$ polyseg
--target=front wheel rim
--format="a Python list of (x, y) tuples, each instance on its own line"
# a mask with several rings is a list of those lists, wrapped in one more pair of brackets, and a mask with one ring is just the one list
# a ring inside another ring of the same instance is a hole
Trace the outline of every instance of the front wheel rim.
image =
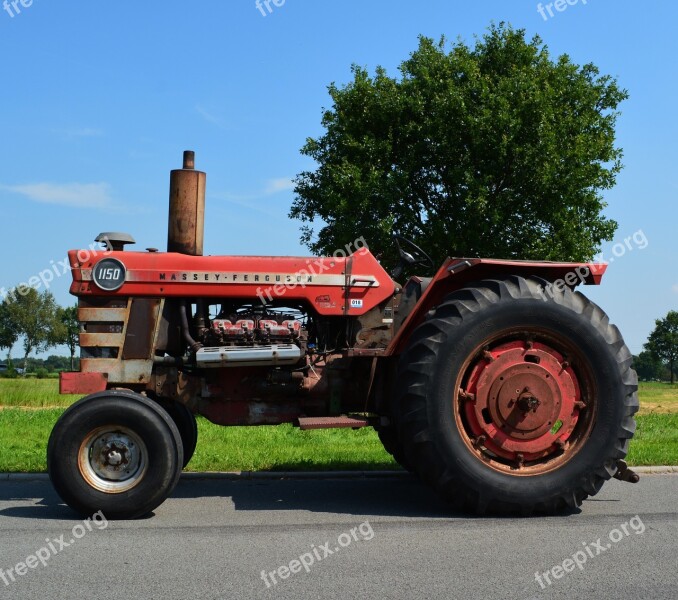
[(78, 454), (78, 465), (81, 475), (92, 488), (105, 493), (115, 494), (129, 491), (141, 482), (145, 475), (148, 467), (148, 451), (146, 445), (136, 433), (127, 427), (108, 425), (92, 430), (82, 441)]
[(495, 336), (479, 345), (461, 369), (455, 388), (456, 397), (453, 401), (456, 425), (469, 451), (484, 463), (496, 470), (513, 475), (534, 475), (549, 472), (570, 461), (590, 436), (596, 411), (596, 393), (591, 368), (579, 350), (567, 339), (539, 327)]

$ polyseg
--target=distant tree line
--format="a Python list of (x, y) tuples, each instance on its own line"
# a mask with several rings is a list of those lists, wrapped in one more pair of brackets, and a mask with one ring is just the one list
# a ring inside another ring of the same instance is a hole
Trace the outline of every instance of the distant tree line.
[[(78, 347), (79, 326), (76, 306), (64, 308), (57, 304), (52, 294), (48, 291), (39, 292), (33, 288), (24, 287), (11, 290), (0, 305), (0, 351), (7, 349), (7, 367), (11, 370), (17, 367), (25, 369), (30, 366), (29, 359), (31, 354), (44, 352), (56, 346), (63, 345), (69, 347), (70, 359), (65, 368), (76, 369), (75, 354)], [(14, 365), (12, 361), (12, 350), (20, 341), (23, 352), (23, 360)], [(46, 360), (39, 367), (49, 370), (57, 368), (54, 361)]]
[(655, 321), (655, 327), (644, 346), (644, 350), (639, 355), (634, 357), (634, 367), (640, 379), (647, 381), (658, 380), (674, 382), (678, 373), (678, 311), (669, 311), (666, 317)]

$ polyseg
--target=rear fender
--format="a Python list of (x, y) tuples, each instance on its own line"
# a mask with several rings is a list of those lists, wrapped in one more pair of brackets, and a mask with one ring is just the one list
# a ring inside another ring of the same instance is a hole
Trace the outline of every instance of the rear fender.
[[(440, 303), (447, 294), (463, 287), (470, 282), (516, 275), (524, 277), (537, 276), (549, 282), (554, 289), (575, 288), (579, 285), (599, 285), (608, 265), (603, 263), (573, 263), (517, 261), (473, 258), (471, 259), (447, 259), (443, 265), (422, 292), (419, 299), (402, 322), (386, 351), (385, 355), (396, 355), (403, 351), (413, 330), (424, 320), (426, 313)], [(409, 283), (416, 285), (422, 280), (414, 278)]]

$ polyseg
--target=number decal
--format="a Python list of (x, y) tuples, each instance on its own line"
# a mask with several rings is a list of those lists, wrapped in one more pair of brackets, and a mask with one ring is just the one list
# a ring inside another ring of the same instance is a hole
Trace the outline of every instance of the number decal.
[(111, 258), (105, 258), (96, 264), (92, 272), (92, 278), (97, 287), (105, 291), (116, 291), (125, 283), (126, 275), (126, 269), (123, 263), (117, 259)]

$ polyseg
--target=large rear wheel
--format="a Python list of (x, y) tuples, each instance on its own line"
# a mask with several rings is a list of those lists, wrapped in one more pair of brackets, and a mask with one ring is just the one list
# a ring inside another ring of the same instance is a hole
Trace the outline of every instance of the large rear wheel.
[(401, 358), (399, 376), (399, 439), (410, 462), (420, 477), (461, 508), (483, 512), (528, 514), (535, 511), (551, 513), (578, 506), (588, 495), (594, 495), (617, 470), (617, 462), (625, 457), (636, 426), (632, 415), (638, 410), (637, 378), (631, 367), (632, 358), (618, 331), (599, 307), (580, 294), (550, 286), (543, 280), (516, 277), (484, 281), (450, 294), (415, 332), (408, 348)]

